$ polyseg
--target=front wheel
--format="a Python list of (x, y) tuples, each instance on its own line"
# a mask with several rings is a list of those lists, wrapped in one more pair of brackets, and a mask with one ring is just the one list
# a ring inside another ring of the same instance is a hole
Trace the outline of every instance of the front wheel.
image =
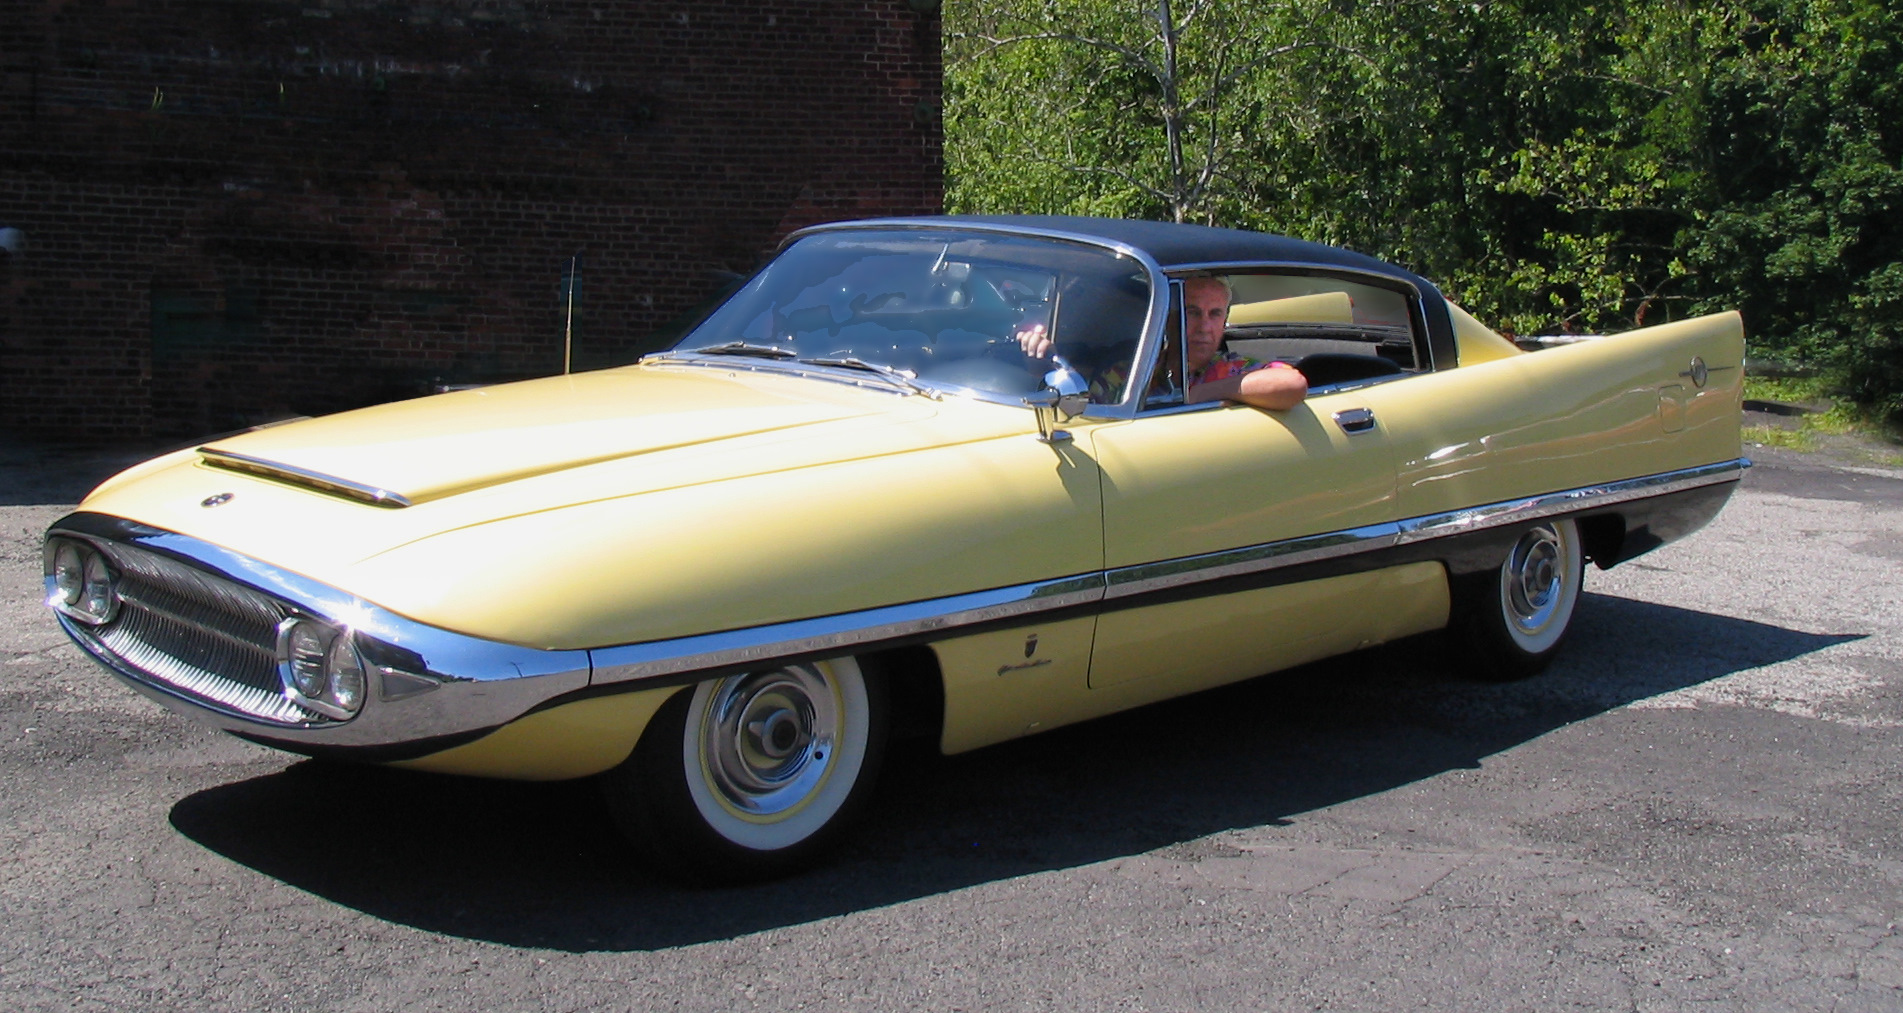
[(1529, 527), (1516, 541), (1497, 571), (1464, 577), (1458, 591), (1464, 613), (1457, 627), (1481, 678), (1500, 681), (1528, 677), (1542, 670), (1554, 658), (1566, 633), (1583, 584), (1584, 559), (1576, 524), (1570, 519), (1561, 519)]
[(703, 883), (745, 882), (789, 873), (819, 857), (869, 797), (885, 748), (888, 709), (882, 681), (866, 678), (853, 658), (837, 658), (705, 681), (680, 692), (656, 714), (629, 760), (603, 777), (610, 808), (622, 828), (669, 876)]

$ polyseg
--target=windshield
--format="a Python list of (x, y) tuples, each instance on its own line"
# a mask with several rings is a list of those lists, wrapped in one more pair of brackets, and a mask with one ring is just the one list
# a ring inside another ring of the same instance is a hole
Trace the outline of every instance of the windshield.
[[(715, 313), (676, 344), (674, 351), (716, 350), (715, 345), (766, 359), (852, 361), (906, 371), (924, 382), (1008, 395), (1031, 393), (1042, 387), (1044, 374), (1062, 364), (1083, 375), (1095, 403), (1114, 403), (1123, 397), (1149, 307), (1151, 282), (1138, 261), (1092, 246), (1038, 238), (948, 230), (851, 230), (815, 234), (796, 241)], [(1040, 325), (1055, 342), (1044, 358), (1027, 354), (1018, 335)]]

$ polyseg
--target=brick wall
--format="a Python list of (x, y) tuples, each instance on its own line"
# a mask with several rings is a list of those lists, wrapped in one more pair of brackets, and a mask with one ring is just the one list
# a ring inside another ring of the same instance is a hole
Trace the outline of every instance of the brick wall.
[(569, 267), (574, 262), (576, 366), (624, 361), (651, 346), (653, 333), (712, 293), (720, 271), (746, 272), (793, 227), (837, 218), (936, 212), (941, 192), (938, 23), (909, 0), (696, 0), (692, 2), (445, 0), (405, 5), (350, 0), (141, 2), (134, 0), (0, 0), (0, 224), (25, 232), (21, 255), (0, 254), (0, 428), (88, 439), (208, 432), (288, 414), (313, 414), (415, 393), (429, 385), (559, 371)]

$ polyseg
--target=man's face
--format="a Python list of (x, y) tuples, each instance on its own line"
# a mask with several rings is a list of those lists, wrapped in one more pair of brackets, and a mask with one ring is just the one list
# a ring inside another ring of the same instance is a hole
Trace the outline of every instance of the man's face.
[(1223, 339), (1230, 302), (1229, 291), (1219, 280), (1210, 278), (1189, 279), (1184, 286), (1186, 306), (1186, 349), (1189, 369), (1193, 373), (1202, 370), (1217, 353)]

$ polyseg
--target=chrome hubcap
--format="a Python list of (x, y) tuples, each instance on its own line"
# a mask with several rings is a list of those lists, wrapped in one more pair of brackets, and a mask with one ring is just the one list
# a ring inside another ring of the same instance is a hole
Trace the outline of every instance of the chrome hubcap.
[(794, 809), (811, 796), (826, 777), (838, 732), (840, 706), (832, 684), (817, 668), (803, 665), (721, 679), (713, 689), (702, 728), (700, 760), (707, 780), (724, 804), (742, 815), (768, 818)]
[(1550, 621), (1561, 599), (1567, 578), (1565, 557), (1558, 533), (1553, 528), (1541, 527), (1527, 532), (1514, 547), (1505, 565), (1503, 579), (1508, 618), (1523, 632), (1536, 633)]

